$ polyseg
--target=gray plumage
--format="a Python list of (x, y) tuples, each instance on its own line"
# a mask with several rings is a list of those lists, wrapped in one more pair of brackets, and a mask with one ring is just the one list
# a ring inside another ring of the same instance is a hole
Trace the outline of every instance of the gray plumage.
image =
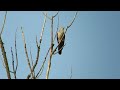
[(58, 47), (58, 51), (60, 52), (58, 52), (61, 56), (63, 47), (64, 45), (65, 37), (64, 33), (65, 35), (64, 30), (64, 28), (62, 26), (57, 34)]

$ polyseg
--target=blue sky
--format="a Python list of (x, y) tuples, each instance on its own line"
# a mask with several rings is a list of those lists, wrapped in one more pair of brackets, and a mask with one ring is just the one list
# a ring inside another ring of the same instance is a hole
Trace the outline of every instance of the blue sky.
[[(50, 73), (49, 78), (54, 79), (69, 79), (71, 75), (71, 66), (72, 68), (72, 78), (79, 79), (94, 79), (98, 78), (99, 79), (120, 78), (120, 24), (120, 12), (118, 11), (79, 11), (79, 12), (74, 23), (73, 24), (68, 30), (66, 34), (65, 42), (66, 44), (63, 50), (62, 55), (57, 54), (53, 56), (52, 60), (52, 64)], [(17, 36), (17, 47), (19, 64), (17, 74), (17, 78), (26, 78), (28, 74), (30, 71), (27, 62), (25, 54), (21, 31), (20, 28), (22, 25), (25, 36), (29, 56), (30, 56), (29, 52), (31, 46), (32, 56), (35, 61), (37, 51), (36, 44), (36, 34), (38, 38), (39, 39), (41, 31), (44, 18), (42, 13), (41, 12), (41, 11), (8, 11), (6, 22), (3, 34), (2, 33), (2, 38), (4, 43), (7, 56), (9, 63), (11, 71), (12, 69), (12, 62), (11, 64), (12, 59), (11, 54), (11, 45), (13, 48), (13, 52), (14, 50), (14, 40), (16, 28), (18, 27)], [(41, 47), (40, 57), (38, 66), (36, 68), (36, 72), (37, 72), (41, 65), (43, 61), (47, 51), (50, 45), (50, 21), (51, 20), (47, 19), (45, 30)], [(66, 27), (73, 18), (75, 11), (60, 11), (59, 14), (60, 19), (59, 21), (59, 25), (65, 27)], [(0, 78), (7, 78), (6, 74), (5, 69), (2, 64), (2, 60), (0, 60)], [(43, 73), (39, 78), (41, 79), (45, 78), (46, 74), (49, 56), (48, 55), (47, 61), (46, 61)], [(0, 29), (2, 26), (3, 20), (5, 12), (4, 11), (0, 11)], [(56, 17), (54, 21), (54, 33), (55, 35), (57, 25), (58, 17)], [(51, 11), (47, 14), (51, 16), (56, 13)], [(13, 79), (13, 75), (11, 73), (12, 77)]]

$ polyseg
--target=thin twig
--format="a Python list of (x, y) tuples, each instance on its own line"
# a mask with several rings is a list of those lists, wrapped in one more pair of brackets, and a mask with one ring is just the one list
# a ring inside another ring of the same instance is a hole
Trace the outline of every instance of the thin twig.
[(31, 48), (30, 49), (30, 53), (32, 65), (33, 68), (33, 61), (32, 57)]
[[(25, 52), (28, 64), (29, 67), (32, 75), (32, 78), (34, 78), (33, 71), (31, 67), (30, 62), (28, 55), (27, 50), (25, 39), (24, 32), (22, 31), (22, 37), (23, 39)], [(21, 29), (22, 30), (22, 26)]]
[(4, 20), (1, 32), (0, 33), (0, 37), (2, 33), (3, 32), (5, 23), (6, 22), (7, 10), (4, 17)]
[(37, 49), (39, 47), (37, 39), (37, 35), (36, 37), (36, 41)]
[(65, 33), (67, 32), (68, 28), (70, 28), (71, 24), (72, 25), (76, 18), (78, 11), (75, 13), (75, 15), (73, 19), (69, 25), (67, 27)]
[(12, 60), (12, 64), (14, 77), (16, 80), (16, 72), (14, 66), (14, 56), (13, 51), (11, 46), (11, 50)]
[(1, 50), (3, 56), (6, 69), (6, 71), (8, 79), (11, 79), (10, 70), (9, 71), (9, 66), (6, 54), (5, 50), (1, 36), (0, 37)]
[(54, 18), (58, 15), (59, 11), (54, 15), (52, 17)]
[[(39, 44), (38, 46), (37, 37), (36, 38), (37, 50), (37, 54), (35, 64), (33, 66), (32, 71), (34, 71), (34, 70), (37, 65), (39, 58), (40, 48), (42, 40), (43, 35), (46, 22), (47, 13), (46, 12), (45, 16), (42, 28), (42, 33), (41, 31)], [(30, 74), (26, 77), (28, 78), (32, 75)]]
[(54, 18), (58, 15), (59, 11), (57, 11), (57, 13), (51, 17), (47, 16), (44, 12), (42, 12), (44, 16), (45, 15), (48, 19), (52, 20), (52, 18)]
[(11, 79), (10, 70), (9, 71), (9, 66), (6, 54), (5, 50), (1, 36), (2, 33), (4, 29), (6, 19), (7, 13), (7, 11), (6, 11), (3, 24), (2, 29), (0, 33), (0, 41), (1, 51), (4, 59), (4, 63), (6, 68), (6, 71), (8, 79)]
[(47, 18), (51, 20), (52, 18), (48, 16), (46, 16), (48, 15), (44, 13), (44, 12), (42, 12), (44, 16), (48, 17)]
[(50, 58), (48, 62), (48, 66), (46, 75), (46, 79), (50, 78), (49, 77), (49, 74), (51, 66), (52, 55), (53, 49), (53, 18), (52, 16), (51, 25), (51, 41), (50, 54)]
[[(15, 50), (16, 62), (15, 74), (15, 76), (17, 71), (18, 65), (18, 60), (17, 51), (16, 38), (17, 29), (16, 28), (15, 39)], [(16, 75), (15, 78), (17, 78)]]
[[(31, 58), (32, 68), (33, 66), (33, 61), (32, 57), (31, 48), (30, 49), (30, 54)], [(35, 76), (35, 69), (33, 72)]]
[(54, 19), (58, 14), (60, 12), (57, 12), (53, 17), (52, 15), (51, 24), (51, 43), (50, 54), (50, 58), (48, 62), (48, 66), (46, 75), (46, 79), (50, 78), (49, 77), (50, 70), (51, 66), (51, 62), (53, 53), (53, 45), (54, 47), (53, 38), (53, 23)]
[[(50, 48), (48, 50), (44, 59), (43, 63), (39, 71), (38, 72), (36, 76), (37, 79), (41, 75), (44, 68), (44, 64), (45, 64), (48, 54), (50, 50)], [(41, 74), (40, 73), (41, 72)], [(40, 75), (39, 75), (40, 74)], [(38, 75), (39, 75), (39, 76)]]
[(54, 42), (57, 36), (57, 33), (59, 29), (59, 14), (58, 17), (58, 23), (56, 32), (53, 42)]
[(5, 68), (6, 68), (4, 62), (4, 61), (1, 54), (0, 53), (0, 57), (2, 61), (2, 63), (4, 67)]

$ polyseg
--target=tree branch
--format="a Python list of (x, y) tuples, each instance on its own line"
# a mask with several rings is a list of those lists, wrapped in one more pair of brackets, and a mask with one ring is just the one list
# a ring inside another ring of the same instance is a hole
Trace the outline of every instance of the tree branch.
[(10, 70), (9, 71), (9, 66), (6, 54), (5, 50), (1, 36), (0, 35), (0, 39), (1, 51), (3, 56), (6, 69), (6, 71), (8, 79), (11, 79)]
[(2, 31), (3, 33), (5, 22), (6, 22), (7, 10), (4, 17), (4, 21), (3, 24), (0, 34), (1, 37)]
[(49, 74), (51, 66), (52, 55), (53, 49), (53, 44), (54, 46), (53, 41), (53, 20), (54, 18), (52, 16), (51, 25), (51, 43), (50, 54), (50, 58), (48, 62), (48, 66), (46, 75), (46, 79), (50, 78), (49, 77)]
[(14, 66), (14, 55), (12, 50), (12, 46), (11, 48), (11, 52), (12, 58), (12, 64), (14, 77), (16, 80), (16, 74)]
[[(39, 71), (38, 72), (36, 76), (37, 79), (41, 75), (44, 68), (44, 64), (45, 64), (48, 54), (50, 50), (50, 48), (48, 50), (45, 57), (43, 63)], [(41, 73), (40, 73), (41, 72)], [(40, 74), (40, 75), (39, 75)]]
[(70, 28), (71, 24), (72, 25), (76, 18), (78, 11), (75, 13), (75, 15), (73, 19), (69, 25), (67, 27), (65, 33), (67, 32), (68, 28)]
[[(29, 67), (32, 75), (32, 78), (34, 78), (33, 71), (31, 67), (30, 62), (28, 55), (27, 50), (25, 39), (24, 32), (22, 31), (22, 37), (23, 39), (25, 52), (28, 64)], [(21, 29), (22, 30), (22, 26)]]
[[(34, 71), (34, 70), (37, 65), (39, 58), (40, 48), (42, 40), (43, 35), (46, 22), (46, 18), (47, 14), (46, 12), (45, 16), (42, 28), (42, 31), (40, 35), (40, 40), (38, 45), (37, 38), (36, 36), (36, 38), (37, 50), (37, 54), (35, 64), (33, 66), (32, 71)], [(30, 74), (26, 77), (28, 78), (32, 75)]]

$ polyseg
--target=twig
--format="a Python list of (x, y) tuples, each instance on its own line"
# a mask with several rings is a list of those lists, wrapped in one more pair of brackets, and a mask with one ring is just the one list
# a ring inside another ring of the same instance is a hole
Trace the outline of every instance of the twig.
[(50, 54), (50, 58), (48, 62), (48, 66), (46, 75), (46, 79), (48, 79), (51, 66), (52, 55), (53, 49), (53, 18), (52, 16), (51, 27), (51, 41)]
[(2, 33), (3, 32), (5, 23), (6, 22), (7, 10), (4, 17), (4, 20), (1, 32), (0, 33), (0, 37)]
[(54, 18), (58, 15), (59, 11), (54, 15), (52, 17)]
[(11, 48), (11, 52), (12, 58), (12, 64), (14, 77), (16, 80), (16, 74), (14, 66), (14, 55), (12, 50), (12, 46)]
[(3, 56), (6, 69), (6, 71), (8, 79), (11, 79), (10, 70), (9, 71), (9, 66), (6, 54), (2, 40), (1, 35), (0, 38), (1, 50)]
[[(34, 78), (33, 71), (31, 67), (28, 55), (27, 50), (25, 39), (24, 32), (22, 31), (22, 37), (23, 39), (25, 52), (28, 64), (29, 67), (32, 75), (32, 78)], [(21, 29), (22, 30), (22, 26)]]
[(43, 15), (45, 15), (48, 19), (52, 20), (53, 17), (54, 18), (58, 15), (59, 11), (54, 15), (53, 14), (52, 18), (50, 17), (46, 15), (48, 14), (46, 14), (43, 12), (42, 11)]
[[(0, 57), (2, 61), (2, 63), (5, 69), (6, 69), (6, 67), (4, 63), (4, 61), (1, 54), (0, 53)], [(10, 73), (14, 73), (14, 72), (9, 70)]]
[(51, 17), (47, 16), (47, 14), (46, 14), (43, 12), (42, 12), (44, 16), (45, 16), (49, 19), (51, 20)]
[(30, 49), (30, 53), (32, 65), (33, 68), (33, 61), (32, 57), (31, 48)]
[[(43, 35), (46, 22), (46, 18), (47, 14), (46, 12), (43, 24), (42, 31), (40, 35), (40, 39), (39, 44), (38, 46), (37, 37), (36, 38), (37, 50), (37, 54), (35, 64), (33, 66), (32, 71), (34, 71), (34, 70), (37, 65), (39, 59), (40, 47), (42, 40)], [(28, 78), (32, 75), (30, 74), (26, 77)]]
[(46, 75), (46, 79), (50, 78), (49, 77), (50, 70), (51, 66), (51, 62), (53, 53), (53, 45), (54, 47), (53, 38), (53, 22), (54, 18), (58, 15), (59, 12), (57, 12), (53, 17), (52, 15), (51, 22), (51, 43), (50, 54), (50, 58), (48, 62), (48, 66)]
[[(16, 62), (15, 74), (15, 76), (17, 71), (18, 65), (18, 60), (17, 51), (16, 38), (17, 29), (16, 28), (15, 39), (15, 50)], [(17, 78), (16, 75), (15, 78)]]
[(5, 68), (6, 68), (4, 62), (4, 61), (1, 54), (0, 53), (0, 57), (2, 61), (2, 63), (4, 67)]
[[(50, 50), (50, 48), (48, 50), (44, 59), (43, 63), (39, 71), (38, 72), (36, 76), (37, 79), (41, 75), (44, 67), (44, 65), (46, 61), (47, 57)], [(41, 74), (40, 73), (41, 72)], [(39, 75), (40, 74), (40, 75)], [(38, 75), (39, 75), (39, 76)]]
[(67, 27), (65, 33), (67, 32), (68, 28), (70, 28), (71, 24), (72, 25), (76, 18), (78, 11), (75, 13), (75, 15), (73, 19), (69, 25)]
[[(30, 53), (32, 65), (33, 68), (33, 61), (32, 57), (31, 48), (30, 49)], [(33, 71), (33, 72), (35, 76), (35, 71)]]
[(54, 43), (56, 36), (57, 38), (57, 33), (59, 29), (59, 15), (58, 17), (58, 21), (57, 30), (53, 41)]
[(37, 35), (36, 37), (36, 41), (37, 49), (39, 47), (37, 39)]

